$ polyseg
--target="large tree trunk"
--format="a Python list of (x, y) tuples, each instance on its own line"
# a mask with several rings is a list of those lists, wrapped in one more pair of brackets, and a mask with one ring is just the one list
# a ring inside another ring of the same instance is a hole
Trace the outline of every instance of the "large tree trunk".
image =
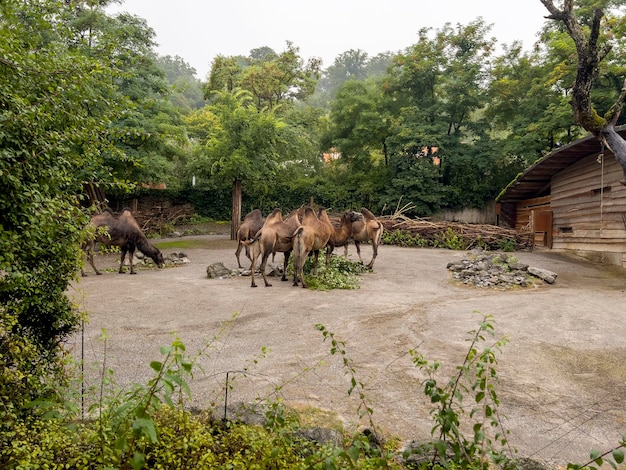
[(237, 240), (237, 233), (240, 226), (241, 220), (242, 194), (242, 182), (238, 179), (233, 180), (232, 193), (232, 205), (231, 228), (231, 240)]
[(601, 28), (601, 21), (605, 13), (600, 9), (595, 9), (588, 37), (585, 33), (573, 12), (574, 0), (564, 0), (562, 10), (558, 9), (554, 4), (553, 0), (540, 0), (550, 13), (549, 18), (562, 22), (575, 43), (578, 57), (578, 64), (577, 75), (572, 94), (572, 105), (575, 119), (578, 124), (594, 135), (607, 147), (611, 150), (622, 167), (624, 176), (620, 183), (626, 185), (626, 141), (615, 131), (615, 125), (624, 106), (626, 98), (626, 80), (617, 100), (604, 116), (600, 116), (593, 107), (591, 100), (591, 91), (598, 76), (598, 66), (610, 51), (611, 46), (600, 40)]

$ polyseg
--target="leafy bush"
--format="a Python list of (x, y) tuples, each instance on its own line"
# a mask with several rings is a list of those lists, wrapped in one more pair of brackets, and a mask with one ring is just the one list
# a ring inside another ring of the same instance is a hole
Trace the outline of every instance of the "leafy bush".
[(434, 246), (438, 248), (445, 248), (453, 250), (464, 250), (469, 247), (470, 243), (464, 239), (461, 235), (456, 233), (452, 228), (448, 227), (445, 231), (439, 234), (435, 235)]
[(423, 238), (418, 234), (414, 235), (410, 232), (399, 230), (395, 230), (393, 231), (384, 231), (382, 237), (382, 243), (389, 245), (395, 245), (405, 247), (428, 247), (430, 244), (428, 240)]

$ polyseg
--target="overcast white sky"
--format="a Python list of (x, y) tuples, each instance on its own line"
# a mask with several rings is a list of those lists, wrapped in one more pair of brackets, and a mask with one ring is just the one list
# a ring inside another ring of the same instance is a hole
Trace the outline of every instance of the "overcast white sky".
[(338, 55), (351, 49), (361, 49), (371, 57), (382, 52), (398, 52), (417, 42), (417, 33), (421, 27), (441, 28), (445, 23), (466, 24), (480, 16), (489, 24), (494, 24), (491, 33), (500, 43), (509, 44), (515, 40), (521, 40), (527, 50), (532, 47), (548, 13), (539, 0), (334, 0), (320, 0), (305, 2), (294, 0), (233, 0), (221, 1), (199, 0), (125, 0), (122, 5), (109, 9), (110, 12), (125, 11), (143, 18), (156, 33), (157, 52), (162, 55), (178, 55), (196, 69), (198, 77), (204, 80), (216, 55), (248, 55), (252, 49), (267, 46), (278, 52), (285, 50), (287, 40), (299, 47), (302, 58), (321, 57), (324, 68), (331, 66)]

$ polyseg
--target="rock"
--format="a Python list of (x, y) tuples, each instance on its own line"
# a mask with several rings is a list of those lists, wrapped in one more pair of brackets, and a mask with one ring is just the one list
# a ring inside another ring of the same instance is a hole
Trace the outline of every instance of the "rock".
[(309, 428), (303, 428), (296, 431), (297, 436), (322, 445), (330, 445), (334, 447), (340, 447), (343, 442), (343, 435), (338, 431), (332, 428), (314, 427)]
[(528, 269), (528, 265), (518, 262), (512, 262), (508, 264), (508, 265), (510, 269), (518, 271), (527, 271)]
[(541, 268), (531, 268), (527, 265), (518, 261), (515, 257), (500, 253), (489, 254), (481, 250), (471, 250), (464, 259), (451, 262), (447, 264), (447, 269), (451, 271), (453, 278), (464, 284), (485, 288), (496, 288), (527, 287), (533, 284), (532, 279), (539, 278), (548, 283), (552, 284), (556, 278), (557, 274)]
[(219, 279), (230, 278), (232, 274), (230, 270), (224, 266), (223, 262), (217, 262), (207, 267), (207, 276), (212, 279)]
[(556, 280), (557, 274), (551, 271), (545, 269), (533, 267), (529, 267), (528, 272), (534, 276), (539, 278), (552, 285)]

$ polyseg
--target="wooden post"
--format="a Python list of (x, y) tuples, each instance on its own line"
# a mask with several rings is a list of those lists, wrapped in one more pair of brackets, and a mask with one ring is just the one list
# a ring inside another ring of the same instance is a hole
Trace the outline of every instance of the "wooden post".
[(231, 240), (236, 240), (238, 230), (240, 225), (241, 217), (242, 193), (242, 182), (238, 179), (233, 180), (232, 193), (232, 204), (231, 227)]

